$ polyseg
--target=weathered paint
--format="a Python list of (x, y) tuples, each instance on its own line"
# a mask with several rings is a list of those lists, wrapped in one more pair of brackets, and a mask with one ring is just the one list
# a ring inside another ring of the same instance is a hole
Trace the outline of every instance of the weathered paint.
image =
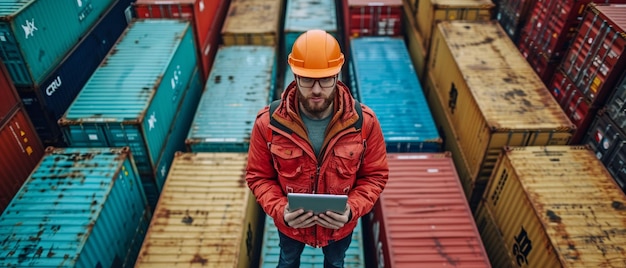
[(554, 145), (552, 146), (532, 146), (508, 147), (504, 149), (495, 166), (494, 171), (483, 196), (483, 204), (492, 212), (494, 223), (502, 233), (506, 249), (519, 267), (626, 267), (626, 252), (623, 248), (626, 242), (626, 196), (591, 150), (585, 146), (574, 146)]
[(491, 267), (471, 211), (468, 205), (452, 158), (449, 152), (439, 153), (389, 153), (387, 157), (389, 166), (389, 181), (374, 208), (364, 219), (366, 232), (370, 241), (367, 245), (374, 260), (374, 267), (476, 267)]
[(279, 24), (283, 21), (282, 17), (284, 5), (283, 0), (232, 0), (225, 18), (221, 32), (222, 41), (224, 45), (255, 45), (278, 46), (280, 29), (283, 27)]
[(193, 152), (247, 152), (252, 128), (258, 111), (268, 104), (272, 97), (276, 73), (276, 51), (274, 46), (237, 45), (220, 47), (212, 71), (206, 84), (191, 127), (186, 140), (188, 151)]
[(262, 234), (262, 212), (254, 196), (247, 186), (244, 179), (247, 154), (243, 153), (179, 153), (175, 157), (137, 260), (135, 267), (238, 267), (242, 268), (257, 267)]
[(382, 37), (360, 37), (351, 39), (351, 53), (354, 66), (355, 82), (356, 88), (351, 89), (357, 91), (360, 101), (370, 107), (376, 114), (380, 122), (388, 152), (441, 152), (442, 143), (432, 115), (403, 39), (398, 37), (380, 36)]
[(20, 100), (9, 73), (6, 67), (2, 61), (0, 61), (0, 125), (5, 121), (20, 104)]
[(146, 200), (139, 180), (139, 176), (128, 148), (58, 148), (48, 147), (45, 155), (0, 217), (0, 236), (1, 246), (0, 266), (7, 267), (127, 267), (133, 263), (136, 257), (137, 244), (141, 244), (147, 226), (145, 222), (152, 216), (146, 209)]

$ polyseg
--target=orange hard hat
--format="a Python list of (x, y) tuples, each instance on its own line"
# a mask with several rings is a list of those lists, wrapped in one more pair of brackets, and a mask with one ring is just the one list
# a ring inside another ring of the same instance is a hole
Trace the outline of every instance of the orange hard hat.
[(344, 56), (341, 50), (338, 42), (333, 36), (322, 30), (313, 29), (305, 32), (296, 39), (293, 45), (292, 50), (288, 57), (288, 61), (293, 73), (299, 76), (314, 78), (329, 77), (339, 73), (344, 62)]

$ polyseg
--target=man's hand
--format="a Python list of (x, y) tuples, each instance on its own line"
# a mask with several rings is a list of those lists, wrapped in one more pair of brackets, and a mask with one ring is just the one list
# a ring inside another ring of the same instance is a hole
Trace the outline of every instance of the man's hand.
[(320, 214), (316, 221), (320, 226), (331, 229), (338, 229), (342, 227), (350, 220), (351, 210), (349, 204), (347, 204), (345, 211), (341, 214), (331, 211), (327, 211), (324, 213)]
[(289, 211), (288, 205), (286, 205), (284, 211), (284, 221), (287, 226), (294, 228), (305, 228), (313, 226), (316, 224), (316, 219), (319, 217), (313, 216), (313, 212), (305, 212), (302, 208), (294, 211)]

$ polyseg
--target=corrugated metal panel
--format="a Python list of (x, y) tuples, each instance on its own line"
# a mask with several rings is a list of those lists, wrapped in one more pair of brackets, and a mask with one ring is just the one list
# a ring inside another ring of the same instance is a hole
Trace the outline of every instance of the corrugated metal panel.
[(251, 130), (258, 111), (268, 104), (272, 97), (276, 65), (275, 46), (222, 46), (217, 53), (214, 65), (206, 85), (190, 130), (186, 142), (188, 150), (192, 152), (247, 152)]
[(20, 107), (19, 109), (14, 111), (11, 115), (6, 118), (6, 122), (1, 124), (0, 133), (0, 212), (1, 214), (40, 160), (44, 153), (44, 149), (24, 109)]
[(626, 163), (626, 158), (623, 157), (626, 155), (626, 134), (618, 127), (616, 123), (612, 121), (608, 114), (605, 113), (600, 116), (596, 117), (595, 121), (591, 126), (584, 139), (582, 144), (587, 144), (594, 151), (596, 156), (607, 168), (622, 190), (626, 193), (626, 171), (625, 167)]
[(514, 43), (517, 43), (521, 30), (530, 16), (529, 14), (532, 8), (534, 7), (536, 0), (528, 0), (506, 1), (497, 1), (497, 0), (493, 2), (497, 5), (496, 12), (496, 18), (505, 31), (507, 33)]
[(599, 160), (589, 148), (582, 146), (529, 146), (525, 147), (510, 147), (503, 151), (494, 168), (494, 172), (485, 192), (484, 204), (493, 214), (494, 221), (502, 232), (507, 249), (513, 255), (519, 266), (532, 267), (626, 267), (626, 253), (623, 247), (626, 242), (626, 216), (625, 212), (626, 197)]
[(204, 85), (202, 82), (200, 71), (196, 68), (191, 80), (188, 84), (189, 86), (185, 91), (182, 102), (166, 139), (166, 143), (155, 165), (155, 179), (158, 190), (160, 192), (169, 172), (174, 156), (177, 151), (185, 151), (185, 140), (190, 128), (202, 94)]
[(492, 14), (496, 5), (490, 0), (418, 0), (418, 4), (417, 11), (414, 16), (417, 28), (422, 37), (426, 51), (430, 51), (431, 40), (436, 30), (436, 26), (438, 22), (443, 21), (466, 20), (467, 21), (487, 21), (492, 19)]
[(347, 16), (344, 20), (344, 28), (351, 37), (366, 36), (403, 36), (402, 18), (403, 14), (403, 0), (343, 0), (344, 4), (343, 8), (348, 10), (342, 13)]
[(373, 109), (379, 119), (387, 146), (387, 152), (436, 152), (441, 151), (442, 141), (440, 137), (430, 110), (403, 39), (394, 37), (360, 37), (351, 39), (351, 46), (355, 73), (356, 89), (361, 102)]
[(20, 103), (20, 100), (9, 73), (6, 67), (2, 61), (0, 61), (0, 121), (0, 125), (6, 120), (8, 120), (8, 118)]
[(283, 28), (281, 26), (284, 3), (283, 0), (232, 0), (221, 30), (223, 45), (256, 45), (277, 46), (279, 39), (279, 29)]
[(623, 112), (626, 111), (626, 72), (624, 72), (621, 79), (611, 91), (612, 92), (610, 97), (606, 104), (606, 112), (617, 125), (620, 129), (626, 133), (626, 113)]
[(139, 177), (128, 148), (55, 148), (49, 147), (45, 155), (0, 218), (0, 239), (3, 252), (0, 262), (0, 266), (21, 267), (25, 266), (48, 267), (121, 267), (131, 265), (134, 261), (133, 249), (136, 243), (141, 243), (145, 229), (141, 229), (141, 222), (151, 216), (146, 210), (146, 200), (139, 182)]
[(291, 52), (293, 44), (298, 37), (307, 30), (314, 29), (319, 29), (324, 30), (336, 38), (338, 38), (338, 29), (336, 7), (335, 1), (329, 0), (292, 0), (286, 2), (286, 8), (284, 21), (283, 38), (284, 43), (282, 56), (286, 62), (287, 57)]
[(116, 0), (109, 0), (55, 1), (51, 0), (5, 0), (0, 9), (0, 56), (7, 66), (15, 84), (20, 86), (39, 85), (42, 80), (66, 55), (76, 43), (96, 22), (101, 16)]
[[(265, 223), (263, 233), (263, 242), (261, 250), (261, 254), (259, 268), (272, 268), (277, 267), (280, 253), (279, 240), (278, 231), (272, 219), (269, 215), (265, 215)], [(365, 251), (363, 239), (363, 233), (361, 221), (359, 220), (352, 234), (352, 241), (346, 252), (344, 263), (344, 268), (361, 268), (366, 267), (364, 255)], [(321, 248), (314, 248), (310, 246), (305, 246), (300, 259), (300, 268), (308, 268), (323, 267), (324, 261), (324, 256)]]
[(97, 147), (108, 146), (113, 147), (130, 146), (140, 174), (153, 174), (154, 165), (161, 151), (172, 121), (181, 101), (181, 94), (186, 88), (196, 64), (196, 54), (190, 24), (185, 21), (162, 19), (147, 19), (133, 21), (120, 39), (88, 81), (68, 110), (59, 122), (69, 145), (73, 147)]
[(60, 128), (57, 122), (62, 116), (101, 62), (126, 28), (128, 24), (127, 12), (132, 0), (118, 0), (105, 14), (74, 47), (58, 65), (51, 69), (50, 74), (45, 77), (40, 84), (18, 88), (21, 98), (42, 141), (47, 145), (61, 145), (65, 147)]
[(503, 146), (552, 145), (567, 145), (576, 129), (549, 91), (500, 26), (497, 21), (443, 21), (438, 24), (433, 40), (433, 46), (429, 57), (427, 82), (429, 103), (438, 126), (442, 127), (445, 138), (446, 150), (453, 152), (453, 156), (471, 206), (473, 210), (491, 174), (495, 162)]
[(254, 267), (258, 262), (261, 239), (262, 214), (254, 196), (247, 186), (244, 179), (247, 154), (243, 153), (182, 153), (176, 155), (145, 239), (135, 267), (193, 267), (197, 266), (218, 268), (227, 267), (239, 267), (243, 268)]
[(413, 267), (491, 267), (472, 214), (467, 202), (450, 153), (388, 153), (389, 180), (378, 202), (367, 217), (366, 229), (374, 241), (370, 244), (379, 267)]

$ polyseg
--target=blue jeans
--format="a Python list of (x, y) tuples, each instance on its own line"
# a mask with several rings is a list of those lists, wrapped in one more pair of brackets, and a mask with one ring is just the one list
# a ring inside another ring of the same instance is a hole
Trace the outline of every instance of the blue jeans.
[[(277, 268), (296, 268), (300, 266), (300, 258), (306, 244), (290, 238), (278, 231), (280, 240), (280, 253), (279, 262)], [(324, 256), (324, 268), (342, 268), (344, 264), (344, 261), (347, 249), (348, 249), (352, 239), (352, 233), (344, 238), (337, 241), (331, 241), (330, 244), (322, 248)]]

